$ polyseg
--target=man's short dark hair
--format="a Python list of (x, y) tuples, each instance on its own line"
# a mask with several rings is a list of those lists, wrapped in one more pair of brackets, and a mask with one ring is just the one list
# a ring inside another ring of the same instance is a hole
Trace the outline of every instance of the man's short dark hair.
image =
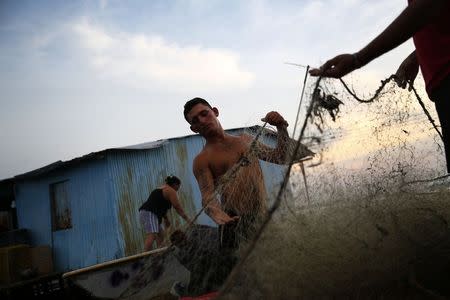
[(202, 98), (196, 97), (186, 102), (184, 106), (184, 116), (186, 120), (187, 121), (189, 122), (188, 118), (187, 120), (187, 115), (195, 105), (199, 104), (203, 104), (207, 106), (212, 109), (212, 107), (206, 100)]

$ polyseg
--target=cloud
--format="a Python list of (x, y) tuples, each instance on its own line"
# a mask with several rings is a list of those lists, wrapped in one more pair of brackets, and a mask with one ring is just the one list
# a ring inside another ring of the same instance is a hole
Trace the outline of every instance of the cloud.
[(46, 47), (51, 43), (55, 36), (55, 34), (51, 33), (40, 33), (35, 35), (34, 35), (31, 40), (31, 47), (36, 50), (40, 50)]
[(207, 48), (196, 45), (183, 46), (169, 41), (158, 35), (131, 34), (123, 32), (111, 33), (84, 20), (73, 25), (73, 31), (77, 36), (81, 46), (85, 51), (89, 63), (100, 76), (113, 79), (120, 82), (143, 87), (156, 84), (163, 87), (187, 91), (198, 90), (207, 91), (229, 89), (244, 89), (250, 86), (254, 79), (254, 75), (240, 66), (238, 54), (227, 49)]
[(100, 3), (100, 7), (102, 10), (106, 8), (108, 4), (108, 0), (100, 0), (99, 3)]

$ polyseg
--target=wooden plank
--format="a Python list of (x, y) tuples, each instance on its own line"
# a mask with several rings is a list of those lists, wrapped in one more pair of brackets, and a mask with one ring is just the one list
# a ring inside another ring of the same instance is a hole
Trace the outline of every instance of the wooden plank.
[(93, 271), (97, 271), (107, 267), (124, 263), (135, 260), (141, 258), (153, 255), (164, 252), (169, 248), (167, 247), (163, 247), (161, 248), (145, 252), (130, 256), (114, 260), (109, 261), (102, 263), (79, 269), (67, 272), (62, 275), (63, 279), (75, 276)]

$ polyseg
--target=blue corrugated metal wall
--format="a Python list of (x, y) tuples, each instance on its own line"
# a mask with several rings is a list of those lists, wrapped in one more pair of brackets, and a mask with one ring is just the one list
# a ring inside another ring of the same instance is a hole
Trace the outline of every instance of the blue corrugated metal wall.
[(51, 226), (51, 214), (49, 194), (48, 178), (17, 183), (15, 189), (15, 198), (17, 215), (19, 228), (25, 228), (29, 230), (31, 241), (34, 245), (44, 244), (47, 245), (51, 245), (52, 241)]
[[(33, 245), (49, 245), (53, 247), (54, 266), (57, 271), (65, 271), (79, 268), (120, 257), (122, 256), (117, 235), (117, 220), (110, 190), (111, 185), (106, 170), (106, 160), (84, 161), (78, 166), (53, 173), (38, 180), (27, 180), (18, 183), (16, 201), (19, 227), (30, 229)], [(50, 185), (68, 179), (68, 195), (72, 217), (72, 228), (53, 232), (51, 226)]]
[[(205, 141), (199, 136), (188, 136), (169, 140), (162, 147), (146, 150), (113, 150), (107, 151), (104, 159), (83, 161), (78, 165), (45, 175), (38, 180), (25, 180), (18, 183), (17, 206), (19, 227), (31, 229), (34, 245), (46, 244), (54, 247), (55, 268), (60, 271), (72, 270), (117, 258), (142, 252), (145, 235), (139, 222), (138, 207), (145, 201), (152, 190), (162, 184), (165, 177), (171, 174), (178, 176), (182, 181), (182, 186), (178, 193), (180, 200), (188, 215), (193, 216), (201, 209), (201, 196), (192, 169), (192, 161), (201, 150)], [(72, 228), (52, 233), (49, 185), (53, 183), (68, 180), (68, 194), (72, 215)], [(269, 196), (276, 196), (286, 168), (263, 162), (261, 164), (264, 173), (269, 175), (264, 177)], [(184, 223), (173, 210), (170, 215), (175, 226)], [(214, 225), (210, 218), (202, 214), (197, 223)], [(243, 129), (228, 131), (233, 134), (239, 134)], [(267, 142), (273, 145), (275, 141), (262, 137)]]
[[(203, 142), (199, 136), (194, 136), (178, 139), (174, 139), (159, 148), (148, 150), (129, 151), (111, 152), (108, 157), (110, 175), (113, 179), (113, 193), (117, 202), (120, 242), (125, 256), (140, 253), (143, 249), (143, 244), (145, 235), (139, 222), (138, 209), (153, 189), (163, 184), (165, 177), (172, 174), (180, 178), (182, 182), (178, 195), (181, 203), (188, 215), (193, 216), (201, 209), (201, 199), (192, 170), (192, 160), (203, 146)], [(182, 219), (172, 210), (170, 216), (175, 227), (183, 223)], [(203, 215), (198, 222), (212, 225), (212, 221)]]

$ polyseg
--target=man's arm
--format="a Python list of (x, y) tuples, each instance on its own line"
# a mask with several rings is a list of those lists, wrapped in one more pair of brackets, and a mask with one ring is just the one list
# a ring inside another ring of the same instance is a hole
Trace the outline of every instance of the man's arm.
[(202, 196), (202, 203), (205, 208), (205, 213), (212, 218), (216, 224), (220, 225), (235, 221), (239, 217), (231, 217), (227, 214), (221, 209), (220, 205), (215, 197), (214, 186), (214, 182), (212, 174), (207, 161), (205, 157), (198, 155), (194, 160), (193, 167), (193, 171), (199, 186), (200, 191)]
[(284, 164), (286, 161), (286, 155), (288, 151), (288, 146), (287, 148), (289, 137), (287, 129), (288, 124), (281, 115), (277, 112), (272, 111), (267, 114), (265, 118), (261, 120), (271, 125), (276, 126), (277, 130), (277, 144), (275, 148), (271, 148), (263, 144), (258, 142), (257, 147), (257, 153), (259, 159), (273, 163), (280, 164)]
[(311, 70), (310, 74), (314, 76), (319, 76), (339, 78), (368, 63), (374, 59), (398, 46), (414, 35), (418, 31), (427, 24), (440, 13), (444, 5), (448, 4), (448, 0), (416, 0), (406, 7), (403, 11), (384, 31), (365, 47), (355, 54), (341, 54), (328, 61), (318, 69)]

